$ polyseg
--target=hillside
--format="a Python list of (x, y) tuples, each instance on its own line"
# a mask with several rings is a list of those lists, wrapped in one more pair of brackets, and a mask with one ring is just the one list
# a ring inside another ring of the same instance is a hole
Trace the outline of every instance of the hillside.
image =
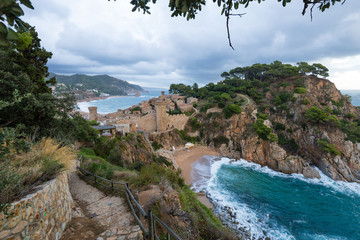
[[(100, 75), (90, 76), (82, 74), (77, 74), (69, 76), (55, 74), (51, 72), (50, 77), (55, 76), (57, 82), (56, 91), (68, 90), (83, 91), (91, 91), (95, 90), (95, 93), (101, 94), (101, 93), (105, 94), (114, 95), (126, 95), (129, 93), (135, 93), (144, 91), (144, 89), (138, 85), (131, 84), (126, 81), (122, 80), (106, 75)], [(61, 85), (65, 83), (65, 86)]]
[[(300, 72), (298, 67), (281, 64), (277, 63), (278, 67), (273, 65), (238, 68), (222, 75), (226, 79), (216, 84), (209, 84), (202, 88), (180, 85), (172, 85), (170, 91), (198, 97), (201, 99), (197, 107), (201, 111), (195, 120), (189, 121), (186, 132), (189, 136), (198, 136), (197, 140), (206, 145), (211, 146), (219, 150), (226, 156), (246, 159), (285, 173), (300, 173), (310, 178), (319, 177), (316, 167), (333, 179), (360, 182), (360, 176), (360, 141), (359, 110), (353, 106), (347, 97), (343, 95), (336, 89), (335, 85), (328, 80)], [(251, 78), (244, 77), (243, 72), (251, 73)]]

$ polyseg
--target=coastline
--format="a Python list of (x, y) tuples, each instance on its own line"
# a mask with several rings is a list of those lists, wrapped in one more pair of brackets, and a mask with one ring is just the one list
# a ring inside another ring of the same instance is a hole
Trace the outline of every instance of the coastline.
[(89, 102), (98, 100), (102, 100), (110, 98), (126, 97), (128, 97), (128, 95), (116, 95), (112, 96), (108, 96), (98, 97), (88, 98), (80, 100), (75, 101), (78, 103), (83, 102)]
[[(173, 156), (177, 165), (181, 170), (182, 177), (184, 178), (186, 184), (191, 186), (193, 181), (191, 177), (191, 173), (192, 169), (191, 164), (198, 160), (200, 158), (205, 155), (211, 156), (215, 156), (219, 155), (219, 153), (210, 148), (202, 146), (195, 146), (194, 148), (190, 149), (183, 149), (175, 151)], [(204, 193), (197, 193), (198, 198), (200, 202), (201, 202), (209, 208), (211, 209), (214, 207)]]

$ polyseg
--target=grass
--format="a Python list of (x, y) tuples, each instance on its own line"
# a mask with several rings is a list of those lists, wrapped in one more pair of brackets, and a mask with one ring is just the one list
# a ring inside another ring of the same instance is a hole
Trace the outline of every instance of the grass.
[(10, 152), (5, 160), (0, 163), (0, 211), (6, 212), (10, 202), (16, 200), (32, 191), (33, 187), (54, 178), (60, 171), (74, 169), (76, 156), (71, 148), (67, 146), (61, 146), (52, 139), (45, 139), (31, 146), (29, 151), (21, 154), (14, 152)]

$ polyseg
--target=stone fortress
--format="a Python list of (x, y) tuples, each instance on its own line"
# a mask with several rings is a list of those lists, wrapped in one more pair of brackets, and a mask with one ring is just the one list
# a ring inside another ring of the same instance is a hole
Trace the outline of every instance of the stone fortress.
[[(103, 115), (97, 113), (97, 107), (89, 107), (89, 120), (95, 120), (107, 126), (113, 126), (116, 130), (117, 133), (124, 134), (139, 131), (146, 133), (161, 132), (171, 130), (175, 128), (183, 130), (188, 119), (192, 117), (184, 114), (186, 112), (192, 112), (196, 113), (196, 111), (193, 107), (193, 103), (197, 102), (197, 98), (187, 98), (176, 94), (166, 95), (163, 91), (158, 98), (153, 98), (147, 101), (143, 101), (138, 105), (134, 105), (127, 109), (123, 110), (119, 109), (117, 112)], [(177, 107), (183, 113), (177, 114), (169, 114), (169, 111), (174, 111)], [(105, 126), (100, 128), (105, 128)]]

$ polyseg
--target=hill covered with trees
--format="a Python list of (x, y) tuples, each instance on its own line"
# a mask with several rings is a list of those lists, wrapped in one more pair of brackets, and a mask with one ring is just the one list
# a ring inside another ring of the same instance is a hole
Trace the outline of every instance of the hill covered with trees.
[(99, 94), (103, 93), (111, 95), (126, 95), (129, 93), (135, 93), (144, 91), (144, 89), (138, 85), (128, 83), (127, 81), (122, 80), (106, 75), (98, 75), (92, 76), (81, 74), (77, 74), (69, 76), (61, 75), (50, 73), (50, 77), (55, 77), (58, 84), (56, 87), (56, 91), (69, 91), (73, 90), (82, 91), (94, 91)]
[(319, 63), (311, 65), (302, 61), (296, 65), (284, 64), (279, 61), (275, 61), (270, 64), (255, 64), (251, 66), (235, 68), (220, 75), (225, 79), (217, 83), (210, 83), (200, 88), (196, 83), (192, 86), (181, 84), (171, 84), (170, 92), (200, 98), (200, 102), (195, 104), (200, 113), (193, 119), (189, 123), (182, 135), (191, 140), (200, 142), (218, 149), (226, 155), (236, 158), (243, 158), (285, 173), (301, 173), (309, 177), (318, 177), (317, 172), (311, 166), (316, 166), (333, 179), (351, 181), (360, 181), (360, 165), (357, 157), (360, 151), (357, 147), (360, 140), (359, 110), (352, 105), (348, 97), (341, 94), (331, 82), (318, 76), (328, 77), (328, 69)]

